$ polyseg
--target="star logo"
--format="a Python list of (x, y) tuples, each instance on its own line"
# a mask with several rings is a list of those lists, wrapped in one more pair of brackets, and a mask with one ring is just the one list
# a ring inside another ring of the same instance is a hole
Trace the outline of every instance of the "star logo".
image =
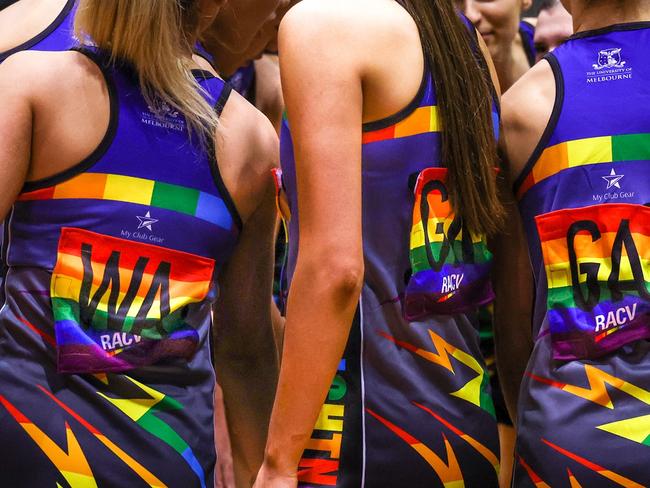
[(615, 170), (612, 168), (610, 175), (601, 177), (607, 182), (607, 189), (614, 187), (621, 189), (620, 182), (620, 180), (625, 176), (616, 174)]
[(149, 210), (145, 215), (146, 216), (136, 216), (139, 222), (138, 229), (145, 228), (146, 228), (150, 231), (152, 231), (152, 225), (160, 220), (156, 219), (155, 219), (151, 217), (150, 212)]

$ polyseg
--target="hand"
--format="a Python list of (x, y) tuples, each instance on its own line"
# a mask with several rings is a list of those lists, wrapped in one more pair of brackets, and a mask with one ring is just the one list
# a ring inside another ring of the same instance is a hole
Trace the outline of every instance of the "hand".
[(297, 477), (295, 474), (291, 475), (276, 473), (265, 464), (263, 464), (259, 472), (257, 478), (252, 488), (297, 488)]

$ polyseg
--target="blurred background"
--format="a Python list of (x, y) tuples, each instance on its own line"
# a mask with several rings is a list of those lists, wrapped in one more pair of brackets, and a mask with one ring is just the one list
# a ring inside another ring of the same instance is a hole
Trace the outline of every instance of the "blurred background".
[[(538, 6), (540, 2), (540, 0), (534, 0), (533, 2), (533, 6), (530, 10), (526, 12), (525, 16), (536, 16), (538, 12)], [(0, 0), (0, 10), (9, 5), (15, 2), (17, 0)]]
[(533, 0), (533, 5), (525, 14), (526, 17), (531, 16), (536, 17), (538, 13), (539, 7), (540, 3), (541, 5), (541, 0)]

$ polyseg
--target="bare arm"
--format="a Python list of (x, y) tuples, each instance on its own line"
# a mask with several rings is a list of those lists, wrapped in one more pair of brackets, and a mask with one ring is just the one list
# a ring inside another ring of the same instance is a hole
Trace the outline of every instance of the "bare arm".
[[(360, 72), (349, 52), (331, 45), (332, 40), (325, 34), (331, 27), (327, 20), (310, 12), (311, 20), (307, 23), (299, 10), (293, 9), (285, 19), (280, 31), (281, 71), (295, 146), (300, 222), (300, 240), (296, 267), (289, 296), (281, 374), (270, 427), (264, 466), (255, 485), (261, 487), (295, 485), (297, 467), (344, 350), (357, 305), (363, 277), (361, 222), (361, 147), (362, 97)], [(336, 44), (350, 42), (339, 27)]]
[(518, 209), (511, 192), (507, 176), (500, 176), (500, 194), (506, 210), (505, 229), (492, 241), (495, 257), (493, 281), (496, 295), (494, 306), (494, 326), (496, 361), (502, 392), (512, 420), (516, 422), (519, 389), (532, 348), (531, 321), (533, 302), (533, 283), (525, 237)]
[[(498, 178), (500, 198), (506, 210), (503, 232), (491, 239), (491, 246), (495, 255), (493, 279), (496, 297), (494, 305), (494, 325), (496, 364), (501, 379), (500, 384), (511, 419), (516, 420), (516, 410), (519, 388), (532, 348), (531, 325), (531, 315), (533, 304), (533, 285), (525, 237), (517, 204), (512, 193), (512, 179), (508, 163), (505, 160)], [(500, 98), (500, 87), (495, 67), (484, 41), (479, 34), (479, 44), (489, 69), (496, 93)], [(505, 136), (501, 141), (504, 146)]]
[(500, 179), (500, 190), (507, 213), (505, 230), (495, 239), (495, 286), (497, 297), (495, 305), (495, 340), (498, 370), (505, 399), (511, 418), (516, 421), (519, 389), (533, 347), (532, 328), (532, 318), (534, 287), (525, 234), (517, 203), (512, 191), (513, 182), (523, 170), (526, 163), (540, 139), (551, 114), (555, 93), (553, 74), (547, 62), (541, 61), (504, 95), (502, 104), (503, 126), (501, 152), (504, 157), (504, 173)]
[[(278, 374), (278, 357), (271, 320), (271, 307), (275, 227), (276, 216), (275, 189), (270, 169), (277, 163), (277, 138), (269, 122), (239, 97), (228, 102), (222, 123), (227, 132), (223, 139), (228, 150), (220, 154), (220, 161), (225, 167), (223, 173), (244, 220), (244, 226), (236, 250), (220, 276), (220, 296), (214, 312), (217, 329), (215, 348), (215, 363), (219, 382), (222, 388), (231, 440), (236, 486), (250, 486), (262, 462), (268, 426)], [(238, 170), (232, 162), (242, 155), (243, 159)], [(231, 110), (242, 104), (246, 105), (243, 110)], [(240, 137), (253, 132), (252, 137)]]
[(18, 56), (12, 56), (0, 66), (0, 120), (0, 219), (4, 219), (9, 209), (17, 197), (27, 176), (29, 170), (32, 135), (32, 122), (33, 112), (29, 93), (25, 83), (21, 82), (20, 78), (23, 71), (21, 60)]

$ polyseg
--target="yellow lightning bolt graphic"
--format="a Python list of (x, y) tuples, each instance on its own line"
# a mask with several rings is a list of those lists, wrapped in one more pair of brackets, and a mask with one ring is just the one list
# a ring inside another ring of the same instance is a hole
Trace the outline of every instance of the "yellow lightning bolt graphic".
[(61, 448), (47, 435), (4, 397), (0, 395), (0, 402), (9, 412), (61, 473), (65, 480), (74, 488), (97, 488), (93, 474), (85, 456), (75, 436), (67, 422), (65, 422), (66, 438), (68, 449), (67, 453)]
[(201, 487), (206, 488), (205, 476), (200, 462), (186, 441), (168, 424), (156, 416), (157, 411), (182, 409), (183, 405), (165, 394), (137, 381), (129, 376), (123, 375), (122, 377), (134, 384), (150, 398), (112, 398), (98, 391), (99, 395), (117, 408), (146, 431), (163, 441), (176, 451), (196, 474), (200, 481)]
[(136, 423), (141, 418), (157, 404), (162, 401), (165, 395), (127, 376), (123, 376), (126, 378), (144, 391), (144, 392), (152, 398), (138, 399), (115, 399), (107, 396), (100, 392), (96, 392), (106, 400), (114, 405)]
[(635, 442), (649, 446), (650, 446), (650, 415), (645, 415), (643, 416), (637, 417), (601, 425), (597, 427), (599, 429)]
[(380, 332), (383, 337), (401, 347), (427, 360), (444, 368), (453, 374), (456, 374), (450, 358), (452, 357), (475, 372), (477, 376), (473, 378), (457, 391), (450, 394), (482, 408), (485, 408), (485, 401), (482, 402), (482, 384), (487, 381), (487, 374), (478, 361), (474, 357), (452, 345), (447, 342), (433, 331), (429, 330), (429, 334), (437, 353), (419, 348), (409, 343), (398, 340), (387, 334)]
[(607, 384), (631, 396), (644, 403), (650, 405), (650, 392), (609, 374), (591, 365), (584, 365), (586, 375), (589, 386), (586, 388), (559, 382), (528, 373), (528, 376), (537, 381), (562, 390), (578, 397), (592, 402), (609, 409), (614, 409), (613, 403), (607, 389)]
[(61, 408), (73, 417), (92, 434), (114, 454), (119, 458), (135, 472), (150, 486), (156, 488), (166, 488), (165, 484), (112, 441), (94, 426), (84, 419), (77, 413), (41, 385), (37, 385), (40, 390), (44, 393)]

